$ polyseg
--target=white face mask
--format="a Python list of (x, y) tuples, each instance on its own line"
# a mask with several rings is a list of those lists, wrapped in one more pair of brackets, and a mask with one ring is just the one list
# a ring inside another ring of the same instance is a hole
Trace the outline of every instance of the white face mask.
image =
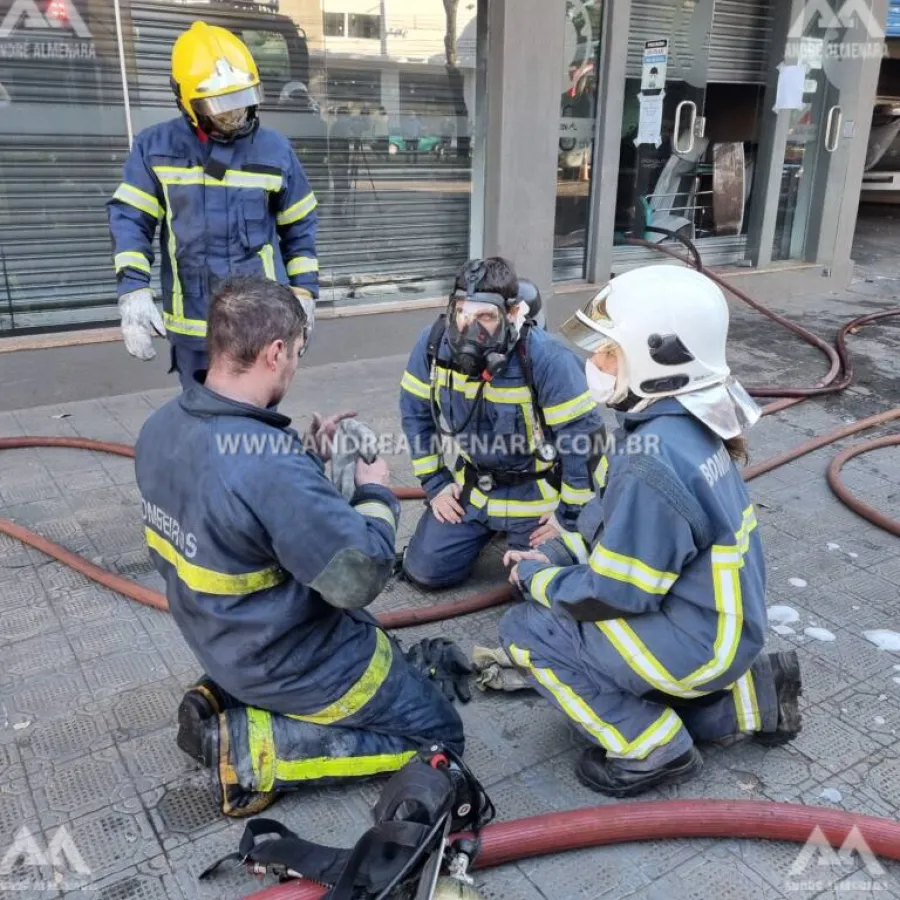
[(612, 398), (616, 390), (617, 378), (599, 369), (589, 358), (585, 363), (585, 372), (588, 389), (593, 399), (600, 404), (607, 404)]

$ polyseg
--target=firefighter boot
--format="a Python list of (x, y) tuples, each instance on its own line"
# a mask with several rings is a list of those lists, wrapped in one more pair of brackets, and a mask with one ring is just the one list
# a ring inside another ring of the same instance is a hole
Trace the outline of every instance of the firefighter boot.
[(584, 751), (576, 770), (577, 779), (587, 787), (599, 793), (618, 798), (624, 798), (634, 796), (656, 787), (678, 784), (688, 780), (698, 774), (703, 769), (703, 759), (694, 746), (686, 753), (657, 769), (647, 770), (630, 769), (620, 760), (608, 758), (605, 749), (598, 747), (590, 747)]
[(178, 722), (179, 728), (176, 741), (180, 749), (199, 762), (207, 766), (213, 764), (207, 761), (207, 754), (204, 749), (204, 722), (213, 718), (226, 709), (238, 705), (237, 701), (220, 688), (209, 677), (204, 677), (186, 691), (178, 709)]
[(796, 651), (791, 650), (786, 652), (776, 652), (768, 655), (774, 681), (778, 708), (778, 722), (775, 732), (758, 732), (753, 736), (757, 742), (769, 747), (779, 746), (795, 738), (801, 732), (801, 717), (799, 705), (799, 696), (803, 694), (799, 661)]

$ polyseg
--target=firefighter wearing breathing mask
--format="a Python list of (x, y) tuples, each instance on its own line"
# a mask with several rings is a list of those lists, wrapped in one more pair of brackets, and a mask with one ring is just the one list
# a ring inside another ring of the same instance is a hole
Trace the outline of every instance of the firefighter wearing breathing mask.
[(505, 562), (528, 601), (508, 611), (500, 623), (501, 640), (511, 659), (538, 691), (576, 723), (589, 742), (576, 771), (582, 783), (603, 794), (621, 798), (691, 778), (703, 765), (694, 742), (727, 741), (748, 733), (769, 747), (788, 741), (800, 731), (800, 672), (796, 653), (762, 653), (766, 632), (766, 572), (756, 516), (736, 461), (746, 456), (743, 432), (759, 418), (758, 407), (731, 374), (725, 358), (729, 315), (724, 293), (703, 274), (684, 267), (667, 265), (640, 268), (617, 277), (562, 326), (562, 334), (591, 355), (585, 366), (593, 398), (617, 411), (621, 425), (593, 466), (595, 497), (583, 510), (578, 523), (578, 547), (554, 539), (531, 553), (508, 553)]
[(445, 588), (466, 581), (478, 556), (495, 533), (506, 533), (510, 548), (528, 549), (562, 532), (566, 538), (584, 504), (592, 497), (588, 465), (593, 437), (603, 420), (588, 392), (582, 364), (569, 347), (534, 324), (541, 295), (530, 281), (518, 279), (511, 265), (501, 257), (468, 261), (459, 272), (446, 312), (417, 341), (401, 381), (400, 410), (414, 470), (425, 491), (428, 505), (403, 555), (403, 572), (409, 580), (427, 589)]
[[(316, 253), (317, 201), (302, 166), (285, 136), (261, 126), (258, 117), (262, 88), (257, 67), (247, 47), (227, 29), (196, 21), (174, 43), (171, 61), (171, 84), (181, 116), (147, 128), (137, 136), (123, 167), (123, 179), (108, 204), (122, 331), (127, 352), (140, 359), (154, 359), (153, 334), (167, 335), (171, 346), (171, 368), (187, 387), (195, 371), (206, 368), (205, 334), (208, 301), (228, 275), (258, 275), (289, 285), (312, 323), (318, 291), (318, 263)], [(157, 309), (150, 284), (156, 226), (160, 227), (162, 314)]]

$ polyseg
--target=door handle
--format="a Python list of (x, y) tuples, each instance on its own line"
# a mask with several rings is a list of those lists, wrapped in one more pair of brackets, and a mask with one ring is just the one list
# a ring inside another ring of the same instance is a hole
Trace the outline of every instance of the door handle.
[[(838, 146), (840, 138), (840, 134), (843, 122), (843, 112), (840, 106), (834, 105), (829, 111), (826, 126), (826, 135), (825, 148), (827, 152), (831, 154), (835, 152)], [(837, 123), (835, 128), (835, 116)]]
[[(697, 105), (692, 101), (685, 100), (679, 103), (676, 110), (674, 129), (674, 148), (677, 153), (688, 153), (694, 148), (695, 126), (697, 115)], [(688, 143), (687, 147), (681, 147), (679, 144), (681, 129), (680, 129), (682, 108), (686, 106), (691, 107), (691, 117), (690, 126), (688, 130)]]

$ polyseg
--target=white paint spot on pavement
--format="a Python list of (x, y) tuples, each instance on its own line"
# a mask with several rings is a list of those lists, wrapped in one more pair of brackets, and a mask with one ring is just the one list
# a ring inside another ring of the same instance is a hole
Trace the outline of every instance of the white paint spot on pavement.
[(788, 625), (780, 624), (773, 624), (772, 629), (778, 634), (784, 636), (796, 633), (795, 630)]
[(804, 630), (805, 634), (811, 638), (819, 641), (828, 642), (835, 641), (836, 639), (835, 635), (826, 629), (820, 628), (809, 627)]
[(840, 549), (840, 545), (836, 543), (832, 542), (828, 542), (826, 546), (829, 551), (834, 551)]
[(794, 587), (801, 588), (807, 587), (807, 582), (803, 579), (797, 577), (793, 577), (789, 579), (789, 583)]
[(30, 726), (31, 722), (30, 720), (25, 720), (27, 721), (15, 723), (13, 726), (13, 730), (22, 730)]
[(884, 717), (881, 716), (877, 716), (873, 718), (876, 725), (882, 726), (886, 724), (886, 721)]
[(888, 630), (872, 630), (863, 632), (863, 636), (871, 643), (881, 650), (896, 651), (900, 651), (900, 633)]
[(799, 621), (800, 616), (796, 609), (789, 606), (781, 605), (777, 605), (768, 608), (767, 613), (769, 623), (785, 625)]
[(819, 796), (826, 801), (833, 803), (840, 803), (842, 799), (842, 795), (840, 791), (834, 788), (824, 788)]

